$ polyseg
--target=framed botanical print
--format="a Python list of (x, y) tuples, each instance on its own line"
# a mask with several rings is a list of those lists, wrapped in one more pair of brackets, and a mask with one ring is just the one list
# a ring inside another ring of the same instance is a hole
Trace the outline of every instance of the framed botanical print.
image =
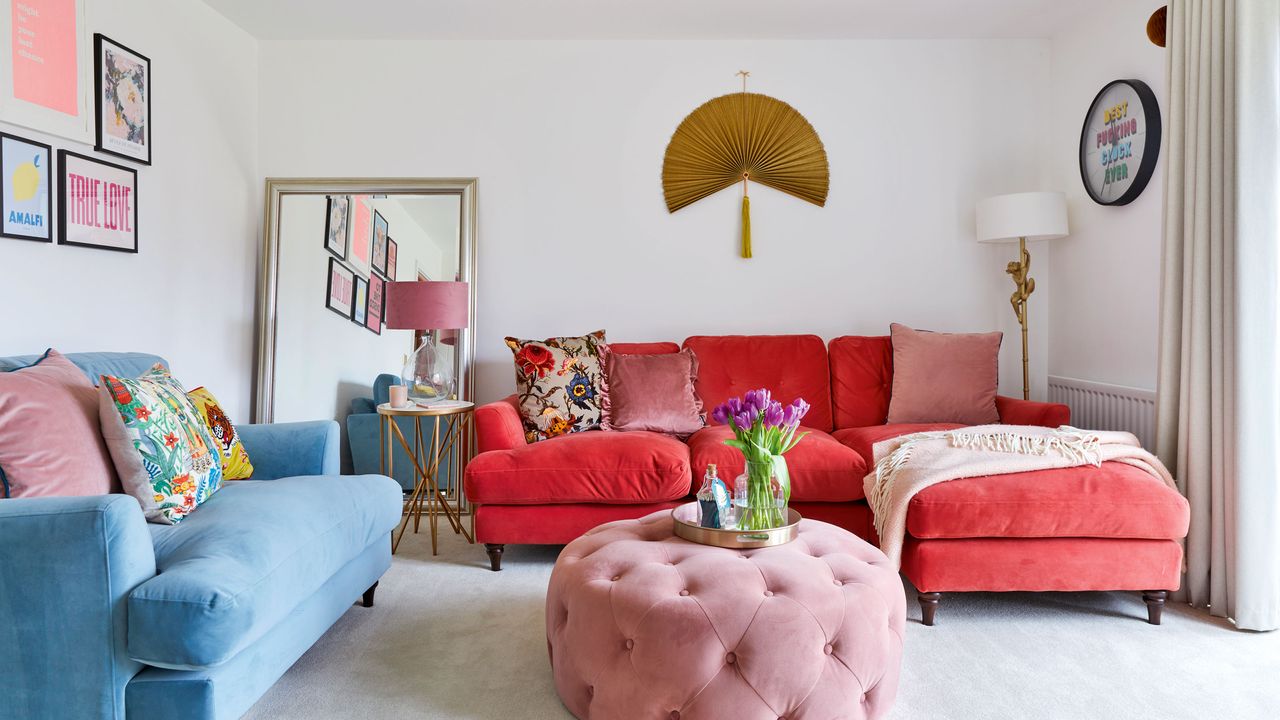
[(351, 202), (350, 196), (340, 195), (342, 196), (327, 196), (327, 210), (325, 232), (325, 248), (339, 259), (346, 259), (349, 241), (348, 234), (348, 225)]
[(385, 218), (375, 210), (373, 214), (373, 232), (372, 269), (386, 277), (387, 269), (387, 246), (389, 225)]
[(52, 153), (50, 146), (6, 133), (0, 132), (0, 216), (3, 220), (0, 226), (0, 236), (44, 242), (53, 242), (51, 177)]
[(380, 335), (382, 329), (384, 314), (385, 280), (377, 275), (371, 275), (368, 284), (368, 299), (365, 326), (374, 333)]
[(372, 209), (369, 195), (353, 195), (351, 197), (349, 247), (347, 258), (349, 264), (358, 274), (367, 275), (372, 269), (371, 259), (372, 245)]
[(148, 58), (100, 34), (94, 34), (96, 150), (151, 165), (151, 123), (150, 112), (151, 86), (150, 63)]
[(354, 293), (352, 302), (353, 306), (352, 319), (357, 325), (365, 325), (368, 311), (368, 297), (369, 281), (361, 277), (357, 276), (355, 280)]
[(59, 150), (58, 191), (59, 244), (88, 247), (134, 253), (138, 252), (137, 170), (65, 150)]
[(387, 243), (386, 266), (386, 272), (384, 273), (387, 279), (394, 282), (397, 278), (396, 272), (397, 266), (398, 245), (392, 238), (388, 237)]
[(351, 319), (355, 275), (351, 270), (335, 258), (330, 257), (326, 293), (326, 307), (336, 313), (347, 319)]

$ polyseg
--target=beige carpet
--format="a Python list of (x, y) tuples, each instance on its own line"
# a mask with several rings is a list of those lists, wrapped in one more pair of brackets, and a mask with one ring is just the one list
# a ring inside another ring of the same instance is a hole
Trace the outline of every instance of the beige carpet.
[[(1087, 718), (1240, 719), (1280, 718), (1280, 633), (1258, 634), (1233, 631), (1226, 623), (1182, 606), (1169, 606), (1162, 627), (1148, 626), (1141, 597), (1131, 593), (964, 594), (944, 596), (935, 628), (921, 626), (913, 589), (908, 591), (908, 627), (900, 693), (892, 718), (1041, 718), (1071, 720)], [(441, 555), (431, 558), (428, 535), (407, 536), (377, 592), (376, 608), (353, 607), (245, 716), (257, 720), (424, 718), (568, 718), (552, 685), (544, 637), (543, 605), (546, 582), (559, 547), (509, 546), (502, 573), (490, 573), (482, 546), (469, 546), (455, 535), (441, 535)]]

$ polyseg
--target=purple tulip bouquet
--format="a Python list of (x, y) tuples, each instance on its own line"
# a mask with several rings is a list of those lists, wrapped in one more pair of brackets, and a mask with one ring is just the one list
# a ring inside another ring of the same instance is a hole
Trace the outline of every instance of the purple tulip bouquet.
[(732, 398), (712, 411), (712, 418), (715, 422), (729, 425), (735, 435), (733, 439), (725, 440), (725, 444), (742, 451), (746, 464), (746, 471), (737, 480), (734, 491), (734, 503), (739, 514), (738, 530), (764, 530), (787, 525), (786, 507), (790, 494), (789, 475), (784, 457), (807, 433), (798, 433), (801, 421), (811, 406), (801, 398), (786, 407), (771, 398), (770, 390), (762, 389), (748, 391), (742, 398)]

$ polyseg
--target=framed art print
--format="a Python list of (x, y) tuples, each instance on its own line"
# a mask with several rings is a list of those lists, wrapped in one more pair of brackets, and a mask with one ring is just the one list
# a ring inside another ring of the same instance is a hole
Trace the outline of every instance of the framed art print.
[(149, 59), (100, 34), (94, 34), (96, 150), (133, 160), (147, 165), (151, 165), (151, 126), (150, 115), (151, 81)]
[(355, 280), (354, 293), (352, 301), (353, 305), (352, 320), (359, 325), (365, 325), (368, 312), (368, 297), (369, 281), (361, 277), (357, 276)]
[(371, 271), (372, 223), (372, 210), (369, 195), (352, 195), (351, 200), (350, 220), (351, 224), (349, 247), (347, 259), (352, 268), (359, 274), (366, 275)]
[(386, 277), (387, 267), (387, 258), (388, 222), (376, 209), (373, 214), (373, 230), (372, 269)]
[(0, 53), (0, 120), (86, 144), (93, 143), (93, 127), (91, 117), (93, 82), (91, 75), (89, 36), (85, 19), (85, 0), (7, 0), (0, 9), (0, 33), (8, 45)]
[(137, 203), (137, 170), (65, 150), (59, 150), (58, 193), (59, 244), (89, 247), (134, 253), (138, 252)]
[(5, 133), (0, 132), (0, 216), (3, 220), (0, 226), (0, 236), (44, 242), (53, 242), (51, 177), (52, 151), (50, 146)]
[(348, 251), (348, 225), (351, 202), (350, 196), (327, 196), (327, 208), (325, 232), (325, 248), (339, 259), (345, 259)]
[(352, 315), (352, 303), (354, 291), (354, 273), (335, 258), (330, 257), (329, 261), (328, 276), (326, 287), (326, 307), (345, 318), (350, 319)]
[(384, 313), (385, 280), (377, 275), (371, 275), (368, 284), (368, 297), (365, 327), (380, 336), (382, 328)]
[(385, 274), (388, 280), (392, 281), (396, 281), (396, 277), (398, 249), (398, 245), (392, 238), (388, 237), (387, 244), (386, 269), (387, 270)]

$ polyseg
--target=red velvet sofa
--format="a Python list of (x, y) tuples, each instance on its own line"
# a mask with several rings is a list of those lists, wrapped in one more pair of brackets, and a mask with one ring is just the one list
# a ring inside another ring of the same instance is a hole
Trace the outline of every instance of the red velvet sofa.
[[(1110, 461), (1102, 466), (985, 477), (942, 483), (920, 492), (910, 504), (902, 571), (919, 591), (925, 624), (931, 624), (941, 591), (1144, 590), (1151, 622), (1158, 623), (1165, 592), (1177, 589), (1189, 512), (1185, 498), (1131, 466)], [(513, 397), (476, 408), (477, 455), (466, 468), (465, 491), (474, 508), (476, 540), (485, 544), (494, 570), (499, 570), (505, 543), (565, 544), (600, 523), (640, 516), (687, 501), (709, 462), (729, 481), (742, 471), (742, 455), (721, 442), (730, 435), (727, 426), (707, 426), (683, 442), (654, 432), (584, 432), (527, 445)], [(694, 336), (683, 343), (699, 357), (698, 394), (707, 409), (753, 388), (767, 387), (784, 403), (801, 396), (813, 406), (804, 422), (810, 434), (788, 454), (793, 506), (806, 517), (833, 523), (875, 543), (875, 532), (862, 487), (875, 442), (911, 432), (959, 427), (946, 424), (886, 424), (893, 374), (890, 338), (843, 336), (826, 343), (814, 335), (779, 336)], [(1002, 423), (1057, 427), (1070, 421), (1067, 406), (998, 397), (997, 405)], [(620, 353), (678, 352), (676, 343), (615, 343), (610, 346)]]

